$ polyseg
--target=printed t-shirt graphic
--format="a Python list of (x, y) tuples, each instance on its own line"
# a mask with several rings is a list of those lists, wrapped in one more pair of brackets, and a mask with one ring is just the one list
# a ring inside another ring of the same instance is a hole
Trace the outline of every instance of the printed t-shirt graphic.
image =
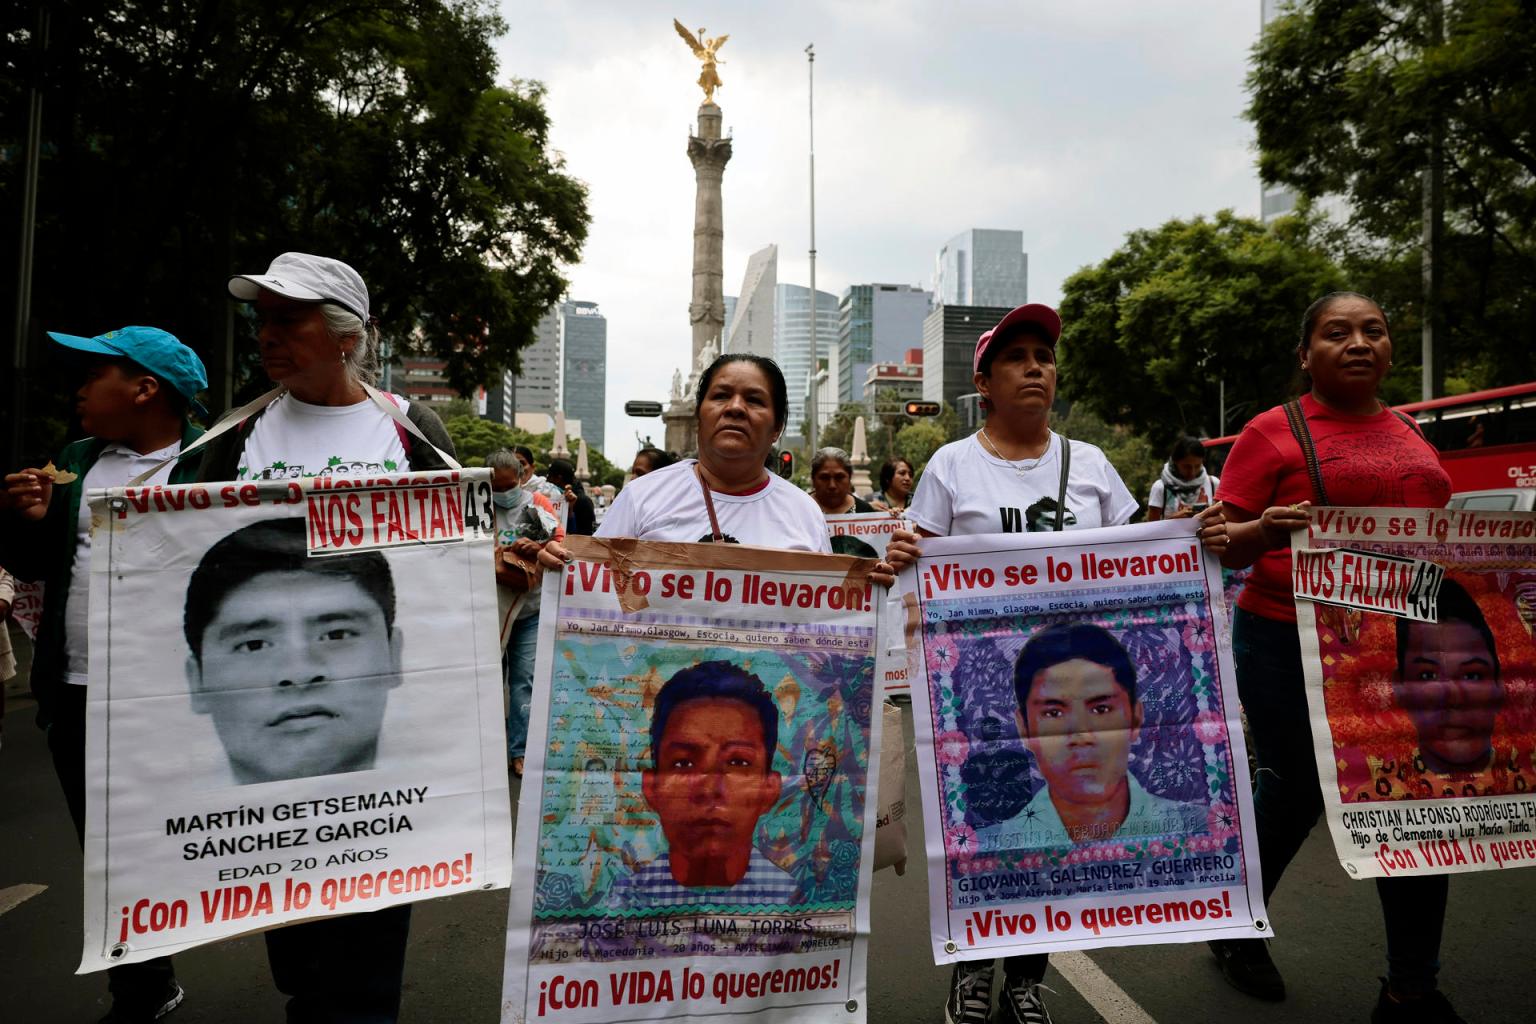
[[(1050, 531), (1055, 528), (1057, 496), (1060, 489), (1061, 435), (1052, 432), (1048, 451), (1037, 461), (1023, 460), (1011, 463), (987, 452), (976, 435), (942, 446), (933, 456), (924, 471), (907, 516), (924, 529), (939, 536)], [(1070, 478), (1068, 482), (1064, 528), (1095, 528), (1125, 522), (1138, 506), (1099, 448), (1083, 442), (1072, 441)]]
[[(347, 406), (319, 406), (300, 401), (286, 392), (268, 406), (256, 421), (241, 456), (237, 475), (240, 480), (291, 479), (332, 475), (352, 476), (405, 470), (408, 462), (394, 419), (387, 416), (369, 400)], [(402, 413), (409, 407), (405, 399), (396, 398)]]

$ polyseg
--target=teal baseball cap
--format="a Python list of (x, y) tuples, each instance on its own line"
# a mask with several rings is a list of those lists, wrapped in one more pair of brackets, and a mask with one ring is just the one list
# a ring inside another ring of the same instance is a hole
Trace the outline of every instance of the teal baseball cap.
[(90, 338), (48, 331), (50, 339), (63, 346), (84, 353), (131, 360), (152, 375), (180, 393), (199, 416), (207, 417), (208, 411), (195, 397), (207, 386), (207, 374), (203, 362), (195, 352), (170, 333), (157, 328), (141, 326), (129, 326)]

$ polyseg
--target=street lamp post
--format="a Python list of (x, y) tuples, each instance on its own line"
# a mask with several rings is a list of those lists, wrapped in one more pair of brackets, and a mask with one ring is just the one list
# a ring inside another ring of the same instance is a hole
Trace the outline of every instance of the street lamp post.
[(816, 452), (819, 416), (817, 327), (819, 311), (817, 302), (816, 275), (814, 139), (814, 44), (809, 44), (805, 49), (808, 60), (809, 187), (809, 207), (810, 229), (809, 262), (810, 337), (809, 344), (809, 387), (810, 413), (808, 419), (807, 443), (809, 452)]

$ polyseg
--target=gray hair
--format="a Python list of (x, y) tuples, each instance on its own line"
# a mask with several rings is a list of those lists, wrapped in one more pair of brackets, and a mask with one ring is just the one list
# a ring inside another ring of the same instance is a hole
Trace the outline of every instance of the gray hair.
[(827, 461), (836, 461), (842, 464), (843, 468), (851, 474), (852, 472), (851, 459), (847, 452), (840, 448), (834, 447), (824, 447), (814, 454), (811, 461), (811, 471), (812, 475), (818, 472)]
[(343, 361), (349, 377), (360, 384), (376, 385), (379, 374), (379, 351), (380, 333), (376, 325), (364, 322), (358, 315), (336, 303), (323, 302), (318, 306), (324, 318), (328, 334), (338, 344), (348, 339), (356, 339), (356, 343), (351, 352), (344, 356)]
[(522, 465), (516, 454), (509, 448), (503, 447), (490, 452), (486, 458), (486, 465), (494, 470), (512, 470), (521, 475)]

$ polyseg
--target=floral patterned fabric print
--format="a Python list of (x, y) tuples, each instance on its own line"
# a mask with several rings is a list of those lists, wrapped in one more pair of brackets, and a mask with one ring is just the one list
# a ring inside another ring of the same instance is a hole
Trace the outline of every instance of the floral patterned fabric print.
[(1201, 596), (1192, 594), (1189, 601), (1137, 607), (1134, 595), (1125, 594), (1126, 606), (1089, 614), (1123, 646), (1137, 672), (1136, 692), (1144, 717), (1128, 756), (1129, 778), (1147, 794), (1179, 806), (1179, 834), (1125, 836), (1124, 829), (1102, 842), (1049, 847), (986, 850), (977, 838), (989, 828), (1021, 814), (1047, 784), (1020, 734), (1013, 680), (1015, 662), (1029, 637), (1053, 623), (1083, 621), (1082, 613), (978, 617), (935, 626), (928, 645), (928, 676), (937, 704), (936, 749), (946, 814), (945, 843), (957, 876), (1003, 871), (1025, 873), (1037, 881), (1022, 888), (1042, 898), (1104, 890), (1103, 881), (1039, 872), (1041, 868), (1124, 859), (1139, 861), (1213, 853), (1221, 855), (1223, 880), (1237, 884), (1242, 878), (1231, 758), (1216, 674), (1215, 626)]

